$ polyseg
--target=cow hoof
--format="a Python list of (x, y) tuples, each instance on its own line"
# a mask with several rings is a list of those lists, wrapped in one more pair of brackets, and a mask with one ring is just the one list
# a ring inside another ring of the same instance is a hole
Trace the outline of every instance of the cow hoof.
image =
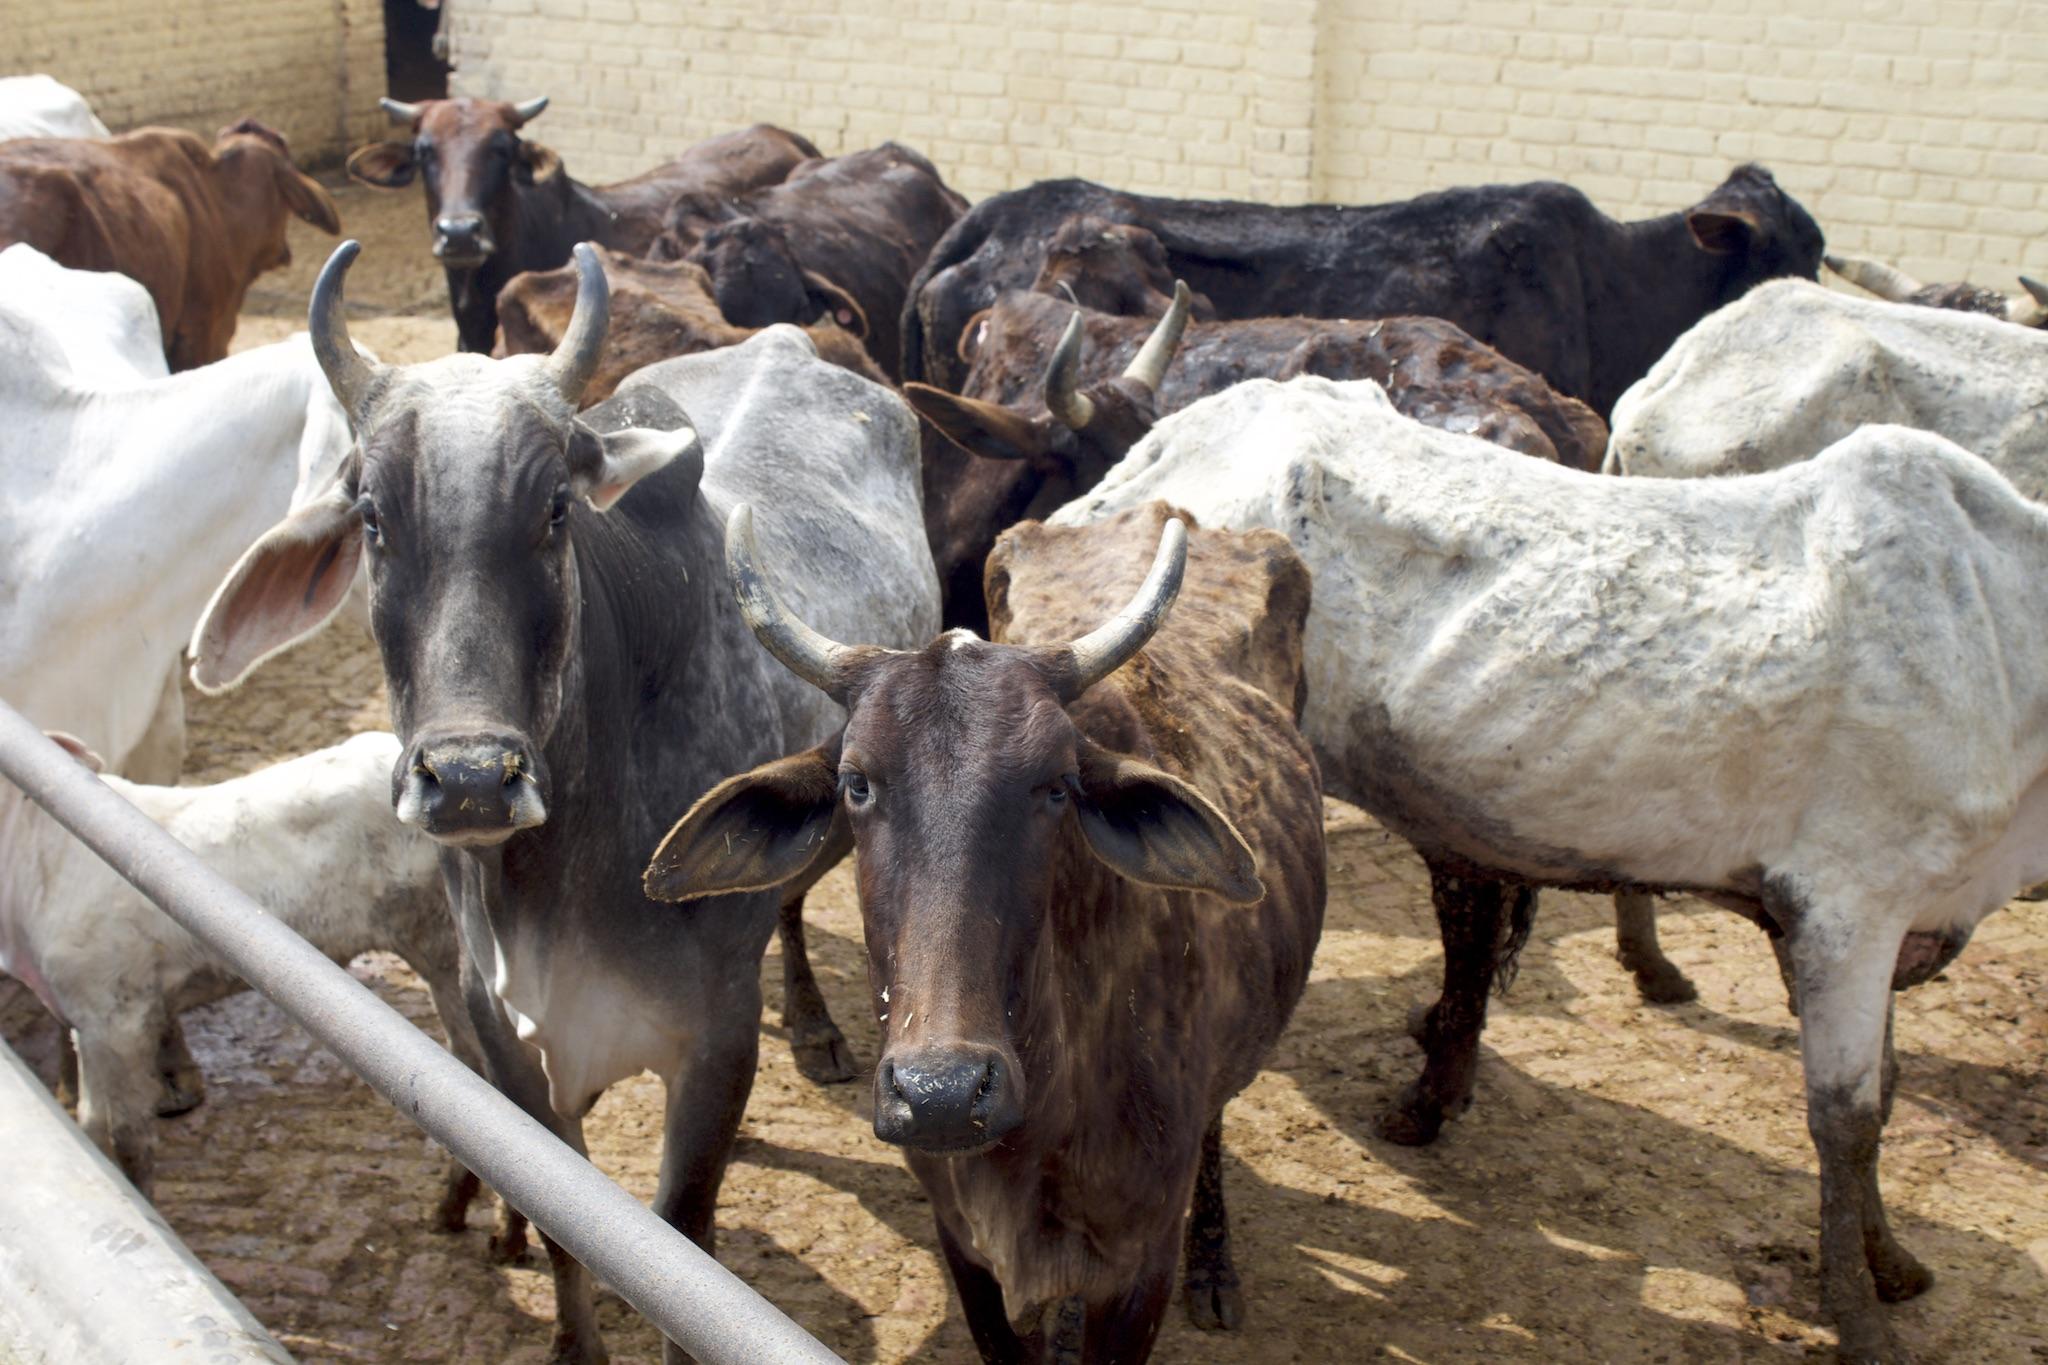
[(836, 1026), (827, 1025), (824, 1029), (792, 1037), (791, 1044), (795, 1062), (801, 1074), (814, 1083), (823, 1085), (840, 1084), (854, 1080), (859, 1073), (859, 1067), (849, 1044)]
[(518, 1264), (526, 1258), (529, 1247), (525, 1224), (521, 1223), (514, 1227), (495, 1230), (490, 1236), (488, 1246), (489, 1259), (493, 1264), (507, 1265)]
[(1244, 1319), (1244, 1303), (1240, 1283), (1234, 1271), (1226, 1267), (1191, 1267), (1184, 1285), (1186, 1311), (1192, 1326), (1206, 1331), (1239, 1329)]
[(182, 1070), (163, 1074), (163, 1085), (154, 1109), (159, 1118), (177, 1117), (196, 1109), (204, 1101), (204, 1082), (195, 1067), (188, 1072)]
[(1418, 1147), (1431, 1144), (1439, 1135), (1443, 1121), (1442, 1112), (1424, 1105), (1409, 1095), (1405, 1096), (1382, 1115), (1377, 1125), (1380, 1136), (1398, 1145)]
[(1840, 1326), (1837, 1359), (1840, 1365), (1912, 1365), (1913, 1357), (1902, 1347), (1876, 1312), (1872, 1311), (1857, 1322)]
[(1893, 1243), (1889, 1250), (1871, 1258), (1871, 1268), (1878, 1296), (1883, 1302), (1896, 1303), (1916, 1297), (1931, 1288), (1935, 1278), (1932, 1272), (1907, 1251)]
[(1667, 962), (1634, 972), (1636, 985), (1641, 999), (1649, 1004), (1668, 1005), (1688, 1003), (1697, 1000), (1697, 988), (1682, 971)]
[(585, 1343), (573, 1337), (560, 1337), (553, 1343), (546, 1365), (608, 1365), (610, 1355), (600, 1341)]

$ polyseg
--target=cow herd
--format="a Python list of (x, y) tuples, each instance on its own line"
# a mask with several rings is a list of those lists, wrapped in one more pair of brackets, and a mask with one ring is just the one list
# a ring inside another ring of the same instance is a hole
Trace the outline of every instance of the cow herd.
[[(714, 138), (629, 182), (589, 187), (526, 133), (547, 100), (383, 102), (405, 138), (359, 149), (349, 172), (387, 189), (420, 182), (461, 350), (421, 364), (385, 364), (349, 338), (344, 241), (313, 289), (307, 336), (226, 356), (249, 283), (282, 260), (288, 215), (338, 233), (335, 203), (253, 119), (204, 141), (160, 128), (112, 137), (46, 77), (1, 87), (0, 141), (1, 695), (330, 956), (398, 949), (427, 980), (456, 1052), (571, 1146), (606, 1088), (646, 1070), (667, 1086), (656, 1211), (704, 1246), (757, 1066), (761, 957), (780, 931), (792, 1047), (813, 1081), (849, 1081), (858, 1069), (811, 976), (801, 931), (805, 891), (850, 856), (882, 1049), (872, 1071), (875, 1135), (906, 1150), (976, 1345), (990, 1362), (1144, 1360), (1177, 1288), (1197, 1327), (1238, 1329), (1246, 1316), (1222, 1185), (1222, 1109), (1259, 1072), (1305, 988), (1324, 917), (1323, 795), (1358, 803), (1422, 855), (1444, 947), (1441, 997), (1415, 1023), (1425, 1069), (1380, 1119), (1387, 1139), (1420, 1145), (1471, 1104), (1489, 993), (1509, 983), (1546, 886), (1613, 893), (1622, 959), (1651, 1001), (1690, 999), (1693, 986), (1657, 949), (1653, 896), (1687, 891), (1752, 919), (1774, 947), (1799, 1027), (1820, 1186), (1820, 1296), (1848, 1362), (1906, 1359), (1880, 1307), (1932, 1282), (1887, 1226), (1876, 1164), (1893, 1088), (1891, 996), (1948, 965), (1986, 914), (2048, 875), (2048, 393), (2038, 294), (1920, 284), (1877, 262), (1826, 259), (1879, 299), (1821, 289), (1822, 227), (1759, 166), (1742, 165), (1689, 209), (1618, 223), (1561, 183), (1461, 188), (1366, 208), (1179, 201), (1058, 180), (966, 203), (923, 155), (894, 143), (837, 157), (767, 124)], [(75, 1035), (79, 1121), (147, 1192), (155, 1117), (200, 1101), (176, 1013), (235, 987), (224, 968), (9, 789), (0, 796), (0, 959)], [(366, 622), (381, 656), (393, 728), (213, 787), (181, 787), (181, 677), (222, 692), (345, 613)], [(588, 1275), (551, 1241), (558, 1362), (605, 1360)], [(454, 1166), (435, 1218), (459, 1228), (478, 1181)]]

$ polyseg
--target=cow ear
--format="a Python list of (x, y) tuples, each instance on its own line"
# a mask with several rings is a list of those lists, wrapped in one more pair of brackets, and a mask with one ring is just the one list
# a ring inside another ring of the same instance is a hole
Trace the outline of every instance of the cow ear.
[(865, 340), (869, 334), (869, 323), (864, 310), (855, 298), (830, 280), (813, 271), (805, 269), (802, 273), (806, 286), (808, 301), (821, 315), (827, 316), (858, 339)]
[(807, 870), (833, 847), (832, 827), (838, 812), (839, 735), (826, 744), (767, 764), (722, 782), (699, 800), (670, 831), (655, 852), (644, 874), (644, 891), (652, 900), (683, 901), (706, 896), (763, 890), (787, 882)]
[(1084, 838), (1095, 856), (1119, 874), (1144, 884), (1171, 889), (1213, 893), (1234, 904), (1253, 904), (1265, 895), (1251, 850), (1227, 818), (1190, 785), (1163, 771), (1087, 743), (1078, 764), (1076, 811)]
[(983, 309), (970, 318), (956, 342), (956, 355), (964, 365), (972, 367), (986, 341), (993, 309)]
[(695, 465), (695, 478), (701, 478), (703, 459), (702, 445), (693, 427), (686, 423), (673, 429), (638, 426), (625, 426), (600, 433), (579, 419), (571, 455), (572, 491), (585, 498), (596, 511), (606, 512), (640, 480), (680, 459)]
[(1705, 251), (1719, 255), (1735, 254), (1746, 251), (1761, 232), (1760, 219), (1752, 212), (1695, 208), (1687, 213), (1687, 225), (1697, 244)]
[(520, 177), (528, 184), (544, 183), (562, 172), (562, 163), (558, 155), (543, 145), (521, 139), (519, 144), (518, 165)]
[(970, 454), (992, 459), (1019, 460), (1040, 463), (1051, 457), (1052, 442), (1048, 419), (1031, 419), (1003, 405), (957, 395), (917, 382), (904, 385), (904, 395), (914, 409), (956, 446)]
[(45, 731), (46, 736), (90, 771), (96, 774), (103, 773), (105, 769), (104, 760), (81, 739), (65, 731)]
[(417, 167), (411, 144), (387, 141), (368, 145), (358, 149), (347, 158), (346, 169), (351, 178), (373, 187), (397, 189), (409, 185), (414, 178)]
[(327, 492), (292, 513), (250, 547), (221, 584), (199, 620), (190, 644), (192, 681), (204, 694), (218, 694), (236, 686), (259, 664), (323, 627), (342, 608), (354, 581), (362, 552), (362, 523), (353, 498), (339, 483)]
[(277, 160), (277, 183), (284, 202), (296, 216), (329, 235), (340, 235), (341, 224), (337, 207), (325, 188), (299, 171), (286, 160), (280, 156)]

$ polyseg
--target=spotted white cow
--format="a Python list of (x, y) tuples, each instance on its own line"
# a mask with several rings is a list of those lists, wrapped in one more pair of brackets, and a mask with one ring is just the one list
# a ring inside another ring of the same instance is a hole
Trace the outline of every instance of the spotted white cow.
[(1446, 955), (1444, 992), (1424, 1025), (1428, 1065), (1384, 1123), (1393, 1140), (1425, 1143), (1470, 1096), (1488, 980), (1526, 935), (1537, 886), (1692, 891), (1746, 912), (1786, 938), (1798, 975), (1809, 1122), (1822, 1169), (1822, 1292), (1849, 1361), (1904, 1360), (1877, 1302), (1917, 1295), (1932, 1278), (1888, 1231), (1876, 1181), (1877, 1149), (1890, 1098), (1890, 992), (1944, 965), (1982, 917), (2048, 871), (2048, 577), (2048, 514), (1976, 456), (1935, 435), (1893, 426), (1867, 426), (1804, 463), (1769, 474), (1709, 481), (1616, 480), (1564, 469), (1402, 418), (1374, 385), (1305, 380), (1245, 383), (1166, 420), (1093, 491), (1052, 518), (1074, 523), (1161, 498), (1215, 526), (1275, 528), (1288, 535), (1314, 572), (1303, 727), (1323, 756), (1326, 782), (1414, 842), (1430, 867)]

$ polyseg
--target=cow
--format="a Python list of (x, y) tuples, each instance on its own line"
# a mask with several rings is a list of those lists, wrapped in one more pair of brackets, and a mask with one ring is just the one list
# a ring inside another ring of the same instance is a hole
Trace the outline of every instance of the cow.
[(955, 629), (916, 651), (838, 644), (785, 608), (769, 576), (794, 589), (804, 570), (759, 554), (749, 508), (736, 509), (726, 535), (729, 573), (749, 621), (771, 654), (847, 711), (831, 738), (719, 784), (677, 823), (646, 868), (649, 894), (668, 900), (711, 896), (807, 877), (843, 827), (853, 838), (873, 1002), (884, 1040), (873, 1089), (875, 1135), (901, 1147), (933, 1204), (939, 1243), (985, 1361), (1144, 1361), (1160, 1326), (1182, 1256), (1187, 1310), (1198, 1327), (1237, 1327), (1244, 1312), (1221, 1185), (1220, 1112), (1259, 1070), (1301, 993), (1322, 922), (1326, 890), (1319, 779), (1295, 723), (1309, 577), (1281, 536), (1194, 530), (1157, 505), (1090, 528), (1013, 527), (988, 564), (993, 640)]
[(901, 352), (900, 316), (910, 282), (934, 245), (967, 208), (967, 201), (948, 187), (928, 159), (903, 145), (889, 141), (875, 148), (800, 164), (782, 181), (730, 195), (700, 190), (679, 196), (668, 209), (666, 230), (650, 250), (655, 259), (691, 260), (708, 270), (721, 309), (728, 322), (752, 328), (780, 322), (805, 323), (826, 315), (863, 338), (876, 361), (893, 381)]
[(2028, 297), (2020, 297), (1985, 287), (1956, 282), (1926, 285), (1893, 266), (1871, 259), (1828, 254), (1823, 258), (1830, 271), (1882, 299), (1894, 302), (1985, 314), (2031, 328), (2048, 327), (2048, 286), (2021, 274), (2018, 278)]
[(1068, 525), (1166, 497), (1216, 526), (1285, 528), (1319, 584), (1306, 635), (1308, 702), (1303, 721), (1331, 787), (1413, 842), (1428, 865), (1445, 948), (1444, 991), (1423, 1022), (1427, 1067), (1382, 1122), (1392, 1141), (1423, 1144), (1471, 1097), (1488, 981), (1510, 976), (1540, 888), (1686, 890), (1757, 919), (1795, 963), (1808, 1121), (1821, 1164), (1821, 1296), (1848, 1362), (1906, 1359), (1877, 1304), (1919, 1294), (1932, 1279), (1886, 1227), (1875, 1166), (1895, 1076), (1890, 1047), (1891, 994), (1945, 966), (1981, 918), (2048, 872), (2048, 626), (2034, 606), (2048, 574), (2048, 512), (1975, 457), (1937, 434), (1867, 425), (1810, 460), (1766, 475), (1692, 482), (1592, 477), (1404, 419), (1374, 386), (1301, 379), (1282, 385), (1253, 380), (1168, 419), (1088, 496), (1051, 519)]
[[(449, 1035), (451, 1050), (474, 1068), (481, 1064), (458, 990), (457, 950), (433, 843), (388, 816), (389, 780), (399, 746), (390, 734), (371, 734), (208, 786), (153, 786), (104, 776), (105, 783), (289, 927), (339, 963), (371, 950), (394, 950), (421, 976)], [(181, 1012), (246, 989), (221, 958), (167, 916), (13, 785), (0, 783), (0, 866), (19, 869), (0, 908), (0, 968), (29, 986), (65, 1029), (77, 1033), (79, 1123), (146, 1197), (153, 1183), (159, 1042)], [(436, 1226), (460, 1230), (477, 1182), (452, 1161)], [(71, 735), (51, 736), (96, 772), (101, 760)]]
[[(583, 396), (587, 406), (608, 399), (622, 380), (643, 367), (670, 358), (740, 344), (761, 329), (731, 324), (720, 311), (710, 278), (700, 264), (646, 260), (601, 247), (596, 250), (610, 290), (611, 321), (601, 357)], [(576, 269), (572, 264), (552, 271), (528, 272), (512, 277), (498, 297), (500, 356), (550, 352), (559, 344), (573, 314), (577, 285)], [(827, 316), (803, 328), (821, 358), (877, 383), (889, 382), (858, 337)]]
[(1895, 423), (1936, 432), (1989, 461), (2030, 498), (2048, 501), (2048, 335), (1975, 312), (1912, 307), (1789, 281), (1769, 284), (1693, 327), (1617, 406), (1606, 468), (1634, 476), (1694, 477), (1768, 470), (1809, 458), (1868, 423)]
[(325, 189), (294, 167), (284, 137), (255, 120), (245, 119), (222, 130), (212, 146), (184, 129), (145, 128), (105, 141), (76, 138), (29, 138), (0, 144), (0, 247), (25, 242), (69, 268), (123, 273), (147, 287), (158, 313), (165, 355), (172, 371), (186, 371), (226, 357), (247, 289), (261, 273), (290, 262), (285, 220), (293, 215), (331, 235), (341, 230), (337, 210)]
[(112, 135), (81, 94), (44, 73), (0, 78), (0, 142), (19, 138), (52, 137), (107, 139)]
[(972, 317), (1009, 289), (1029, 287), (1044, 268), (1047, 241), (1077, 213), (1142, 226), (1163, 246), (1171, 272), (1211, 299), (1220, 318), (1302, 315), (1351, 319), (1419, 314), (1446, 319), (1606, 417), (1616, 399), (1690, 324), (1764, 280), (1785, 274), (1816, 279), (1823, 248), (1822, 231), (1764, 168), (1747, 163), (1691, 209), (1626, 224), (1607, 218), (1580, 192), (1557, 182), (1458, 188), (1382, 205), (1277, 207), (1224, 201), (1183, 201), (1126, 194), (1078, 179), (1044, 182), (979, 202), (943, 237), (913, 283), (905, 310), (903, 378), (958, 392), (957, 340)]
[(573, 180), (554, 151), (521, 136), (524, 128), (549, 105), (542, 96), (514, 103), (463, 97), (408, 103), (386, 98), (379, 102), (389, 117), (410, 130), (411, 140), (374, 143), (356, 150), (346, 162), (350, 176), (373, 187), (396, 189), (422, 181), (434, 256), (443, 266), (461, 351), (489, 353), (497, 330), (497, 297), (504, 284), (520, 272), (550, 270), (570, 263), (572, 246), (587, 241), (642, 256), (664, 226), (663, 213), (678, 193), (696, 190), (723, 196), (779, 181), (800, 163), (820, 153), (799, 135), (763, 123), (706, 140), (636, 178), (600, 187)]
[[(1176, 278), (1159, 239), (1144, 228), (1083, 213), (1062, 221), (1046, 244), (1044, 262), (1030, 288), (1032, 292), (1060, 296), (1080, 307), (1123, 317), (1163, 317), (1184, 282)], [(1204, 295), (1189, 291), (1189, 317), (1212, 322), (1218, 317), (1214, 304)], [(957, 345), (961, 360), (972, 366), (977, 326), (980, 317), (970, 322)]]
[[(626, 381), (605, 404), (577, 413), (606, 332), (606, 279), (592, 247), (576, 247), (582, 295), (556, 352), (499, 359), (463, 353), (408, 367), (372, 365), (348, 344), (341, 284), (358, 247), (346, 242), (322, 270), (309, 310), (315, 348), (356, 439), (328, 492), (260, 537), (221, 584), (192, 638), (194, 684), (218, 692), (339, 610), (360, 563), (368, 564), (370, 613), (402, 751), (389, 789), (397, 818), (437, 841), (462, 945), (465, 997), (492, 1083), (579, 1151), (583, 1116), (610, 1084), (649, 1069), (664, 1079), (668, 1096), (656, 1212), (709, 1251), (716, 1195), (756, 1068), (760, 958), (789, 891), (734, 897), (711, 913), (682, 917), (643, 895), (639, 873), (670, 815), (732, 771), (831, 734), (838, 721), (829, 702), (763, 657), (719, 580), (724, 513), (738, 501), (786, 504), (771, 541), (819, 585), (804, 601), (835, 629), (904, 644), (937, 629), (937, 586), (918, 531), (915, 418), (896, 395), (820, 360), (800, 331), (774, 327), (735, 348), (663, 362)], [(556, 1295), (555, 1358), (578, 1362), (604, 1359), (585, 1270), (549, 1240)]]
[(75, 734), (131, 780), (175, 783), (185, 751), (179, 655), (213, 588), (252, 538), (325, 480), (348, 446), (347, 426), (302, 335), (181, 374), (166, 376), (155, 313), (143, 288), (121, 275), (62, 269), (25, 245), (0, 252), (0, 458), (8, 493), (0, 502), (0, 694), (41, 726)]

